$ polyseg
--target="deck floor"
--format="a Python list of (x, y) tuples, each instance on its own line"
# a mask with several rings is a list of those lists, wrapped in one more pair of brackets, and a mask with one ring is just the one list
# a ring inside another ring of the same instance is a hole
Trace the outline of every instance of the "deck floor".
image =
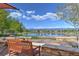
[[(9, 56), (7, 46), (5, 49), (3, 48), (0, 49), (4, 49), (0, 54), (0, 56)], [(42, 51), (40, 56), (49, 56), (51, 56), (47, 54), (43, 52)], [(16, 55), (12, 55), (15, 56), (29, 56), (27, 55), (22, 53), (23, 54)], [(38, 54), (35, 56), (39, 56)]]

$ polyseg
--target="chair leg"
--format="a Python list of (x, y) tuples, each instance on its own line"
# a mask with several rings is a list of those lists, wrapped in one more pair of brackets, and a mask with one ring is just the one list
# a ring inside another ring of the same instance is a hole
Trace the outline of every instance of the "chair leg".
[(40, 52), (39, 55), (40, 57)]
[(39, 57), (40, 55), (40, 45), (39, 47)]
[(10, 57), (10, 49), (8, 52), (8, 53)]
[(14, 51), (9, 51), (9, 56), (12, 56), (16, 54), (16, 52)]

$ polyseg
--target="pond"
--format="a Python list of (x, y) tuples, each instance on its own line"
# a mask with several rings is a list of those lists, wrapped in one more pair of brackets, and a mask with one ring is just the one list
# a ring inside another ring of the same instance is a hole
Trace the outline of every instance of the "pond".
[(32, 34), (27, 34), (23, 36), (45, 36), (49, 37), (56, 36), (66, 36), (63, 34), (42, 34), (30, 33)]

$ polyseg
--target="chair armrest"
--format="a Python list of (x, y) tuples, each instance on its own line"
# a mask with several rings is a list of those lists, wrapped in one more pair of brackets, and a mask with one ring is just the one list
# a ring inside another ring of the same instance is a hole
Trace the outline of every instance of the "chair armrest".
[(39, 49), (40, 51), (40, 46), (36, 46), (38, 47), (33, 48), (33, 50)]

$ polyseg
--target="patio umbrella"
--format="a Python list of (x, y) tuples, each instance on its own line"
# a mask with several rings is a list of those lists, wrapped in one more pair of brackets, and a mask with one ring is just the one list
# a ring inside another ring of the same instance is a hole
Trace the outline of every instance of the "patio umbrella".
[(15, 7), (9, 4), (5, 3), (0, 3), (0, 9), (13, 9), (20, 10)]

